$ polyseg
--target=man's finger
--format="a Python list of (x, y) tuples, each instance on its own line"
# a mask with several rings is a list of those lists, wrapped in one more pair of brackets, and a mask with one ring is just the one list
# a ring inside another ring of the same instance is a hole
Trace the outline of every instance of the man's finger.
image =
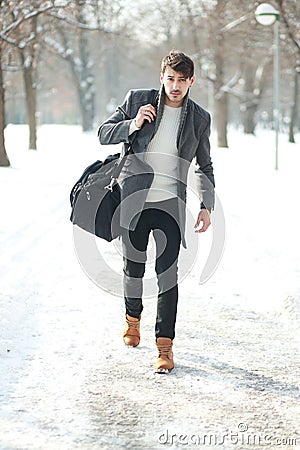
[[(200, 233), (200, 232), (204, 232), (207, 230), (211, 223), (210, 219), (206, 217), (200, 216), (199, 216), (197, 221), (195, 225), (195, 229), (196, 228), (195, 232)], [(202, 222), (202, 226), (200, 227), (201, 222)]]
[(156, 111), (155, 107), (151, 104), (147, 104), (149, 105), (145, 105), (146, 110), (150, 111), (153, 115), (156, 115)]
[(143, 108), (143, 112), (144, 118), (150, 122), (152, 122), (154, 119), (156, 115), (156, 113), (155, 108), (151, 105), (145, 105)]

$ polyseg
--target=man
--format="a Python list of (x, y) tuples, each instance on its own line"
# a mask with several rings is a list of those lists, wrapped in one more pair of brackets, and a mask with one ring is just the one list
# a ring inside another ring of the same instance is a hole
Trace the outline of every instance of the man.
[(142, 306), (143, 279), (145, 268), (147, 246), (150, 232), (152, 231), (156, 246), (156, 262), (155, 267), (158, 284), (158, 297), (155, 333), (158, 356), (155, 366), (156, 372), (168, 372), (174, 368), (172, 348), (175, 331), (178, 298), (177, 269), (178, 256), (181, 242), (186, 247), (184, 235), (185, 223), (186, 184), (188, 168), (192, 160), (196, 157), (199, 193), (202, 199), (199, 213), (195, 224), (196, 232), (205, 232), (211, 223), (210, 214), (214, 206), (214, 178), (210, 152), (210, 114), (189, 98), (189, 90), (194, 82), (194, 65), (192, 60), (182, 52), (172, 50), (162, 61), (160, 78), (161, 86), (159, 91), (154, 89), (129, 91), (122, 106), (119, 106), (114, 114), (99, 127), (100, 144), (115, 144), (123, 142), (126, 149), (131, 149), (118, 180), (121, 190), (121, 210), (122, 242), (124, 265), (124, 291), (126, 314), (126, 321), (123, 339), (126, 345), (134, 347), (140, 343), (140, 326)]

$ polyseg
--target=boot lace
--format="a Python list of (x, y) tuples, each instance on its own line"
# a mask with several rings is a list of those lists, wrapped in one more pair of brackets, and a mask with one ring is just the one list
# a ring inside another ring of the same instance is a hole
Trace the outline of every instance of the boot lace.
[(126, 318), (126, 321), (129, 327), (129, 328), (133, 328), (134, 329), (139, 330), (140, 322), (141, 321), (130, 321), (130, 320)]
[(170, 344), (157, 344), (158, 351), (159, 353), (159, 357), (164, 356), (170, 358), (170, 355), (172, 347), (172, 343)]

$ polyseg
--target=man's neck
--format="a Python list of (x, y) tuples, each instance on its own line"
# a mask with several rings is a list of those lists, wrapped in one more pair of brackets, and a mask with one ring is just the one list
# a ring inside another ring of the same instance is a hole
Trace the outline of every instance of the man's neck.
[(173, 108), (177, 108), (182, 107), (183, 103), (183, 99), (181, 102), (175, 103), (177, 102), (172, 102), (168, 99), (166, 95), (165, 96), (165, 105)]

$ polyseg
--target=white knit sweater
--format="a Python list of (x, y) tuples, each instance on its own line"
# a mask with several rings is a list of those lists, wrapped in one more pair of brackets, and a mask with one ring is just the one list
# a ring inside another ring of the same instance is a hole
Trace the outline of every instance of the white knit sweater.
[(177, 196), (177, 159), (178, 151), (176, 143), (182, 107), (175, 108), (165, 105), (163, 115), (157, 131), (155, 135), (149, 144), (145, 156), (145, 161), (154, 169), (154, 177), (153, 182), (149, 190), (146, 201), (149, 202), (155, 202), (165, 200)]

